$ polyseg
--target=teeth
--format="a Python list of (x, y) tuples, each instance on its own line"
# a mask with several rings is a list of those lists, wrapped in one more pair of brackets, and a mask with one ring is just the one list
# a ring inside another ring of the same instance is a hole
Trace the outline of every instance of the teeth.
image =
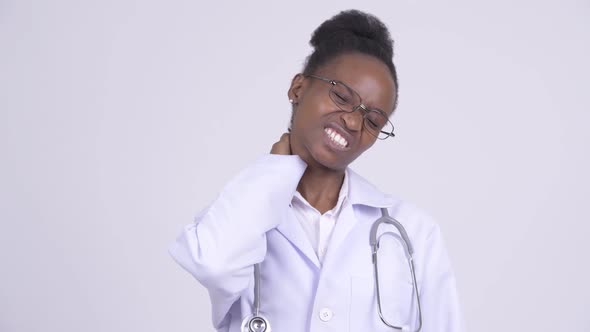
[(326, 128), (325, 131), (332, 140), (333, 141), (338, 144), (342, 146), (342, 147), (346, 147), (348, 144), (348, 142), (340, 135), (330, 128)]

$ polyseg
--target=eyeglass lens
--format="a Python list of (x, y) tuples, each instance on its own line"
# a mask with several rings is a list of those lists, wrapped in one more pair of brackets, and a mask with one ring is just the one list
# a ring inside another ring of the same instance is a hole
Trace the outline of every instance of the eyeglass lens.
[[(393, 126), (389, 120), (381, 112), (374, 110), (364, 110), (363, 108), (364, 124), (365, 128), (369, 131), (369, 133), (381, 139), (387, 138), (389, 133), (393, 132)], [(332, 85), (330, 92), (330, 96), (334, 103), (342, 110), (348, 112), (353, 112), (361, 102), (360, 96), (344, 84), (338, 83)]]

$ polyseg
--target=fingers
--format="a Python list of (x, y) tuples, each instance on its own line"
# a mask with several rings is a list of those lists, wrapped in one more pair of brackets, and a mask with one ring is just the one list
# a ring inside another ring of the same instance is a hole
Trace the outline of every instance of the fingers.
[(287, 155), (291, 154), (290, 141), (290, 134), (288, 133), (283, 133), (280, 138), (278, 142), (274, 143), (271, 149), (271, 153), (274, 154), (278, 154)]
[(279, 140), (284, 142), (289, 143), (290, 135), (289, 133), (283, 133), (280, 138), (281, 139)]

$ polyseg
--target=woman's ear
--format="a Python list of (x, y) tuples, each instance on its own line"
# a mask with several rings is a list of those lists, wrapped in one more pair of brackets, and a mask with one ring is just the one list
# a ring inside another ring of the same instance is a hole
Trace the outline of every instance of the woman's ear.
[(290, 102), (294, 105), (296, 105), (301, 97), (303, 93), (304, 88), (304, 84), (305, 78), (303, 74), (299, 73), (298, 73), (292, 79), (290, 87), (288, 91), (288, 97)]

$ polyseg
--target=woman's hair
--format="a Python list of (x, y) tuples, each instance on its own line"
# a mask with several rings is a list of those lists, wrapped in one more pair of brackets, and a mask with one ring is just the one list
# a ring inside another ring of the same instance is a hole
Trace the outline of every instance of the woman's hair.
[(396, 90), (398, 89), (398, 81), (395, 67), (392, 60), (393, 56), (393, 41), (387, 28), (378, 18), (370, 14), (355, 10), (349, 10), (341, 12), (330, 19), (322, 23), (314, 32), (311, 38), (310, 43), (314, 50), (307, 58), (304, 67), (303, 74), (312, 74), (320, 67), (337, 56), (347, 53), (361, 53), (373, 56), (382, 61), (389, 69), (395, 84)]

